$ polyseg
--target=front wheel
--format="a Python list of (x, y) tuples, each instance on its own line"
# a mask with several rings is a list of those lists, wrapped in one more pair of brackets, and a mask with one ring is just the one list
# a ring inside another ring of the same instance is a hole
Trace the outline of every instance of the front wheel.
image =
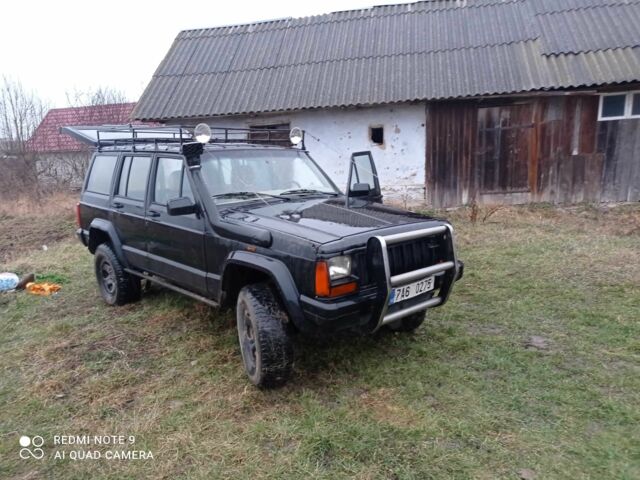
[(390, 330), (400, 332), (412, 332), (418, 328), (424, 322), (426, 315), (426, 311), (422, 311), (408, 316), (395, 321), (387, 325)]
[(293, 350), (290, 339), (285, 329), (287, 315), (278, 302), (271, 289), (265, 284), (254, 284), (243, 287), (239, 292), (236, 309), (237, 325), (240, 347), (245, 370), (251, 382), (261, 388), (273, 388), (285, 384), (291, 374), (293, 362)]

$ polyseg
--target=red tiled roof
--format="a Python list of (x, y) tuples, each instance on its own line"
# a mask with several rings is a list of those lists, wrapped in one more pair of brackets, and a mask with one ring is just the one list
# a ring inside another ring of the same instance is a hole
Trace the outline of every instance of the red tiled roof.
[(123, 103), (91, 106), (50, 109), (26, 145), (29, 150), (39, 153), (73, 152), (86, 150), (86, 146), (66, 134), (59, 133), (60, 127), (67, 126), (81, 126), (126, 124), (131, 122), (130, 117), (136, 103)]

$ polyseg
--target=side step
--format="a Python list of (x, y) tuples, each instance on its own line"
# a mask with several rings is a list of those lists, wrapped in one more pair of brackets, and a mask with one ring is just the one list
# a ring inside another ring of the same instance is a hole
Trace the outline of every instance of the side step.
[(159, 285), (209, 305), (213, 307), (219, 307), (219, 303), (200, 295), (194, 293), (165, 281), (159, 278), (149, 274), (136, 271), (129, 269), (124, 269), (128, 273), (150, 281)]

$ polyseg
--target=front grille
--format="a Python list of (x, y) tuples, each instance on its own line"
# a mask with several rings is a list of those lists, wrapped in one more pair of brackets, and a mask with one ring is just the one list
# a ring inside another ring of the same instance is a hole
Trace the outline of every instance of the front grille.
[(433, 236), (396, 244), (388, 246), (388, 255), (390, 271), (390, 275), (393, 276), (433, 265), (442, 259), (440, 248), (443, 243), (442, 235)]

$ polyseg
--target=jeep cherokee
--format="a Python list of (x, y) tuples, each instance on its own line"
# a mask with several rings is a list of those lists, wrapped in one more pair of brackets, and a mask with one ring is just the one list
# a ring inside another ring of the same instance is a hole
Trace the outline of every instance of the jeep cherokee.
[(352, 154), (346, 194), (342, 193), (304, 148), (304, 131), (291, 130), (292, 143), (282, 144), (282, 132), (261, 131), (267, 138), (257, 139), (254, 131), (235, 129), (211, 129), (201, 123), (194, 132), (186, 127), (64, 127), (63, 131), (95, 147), (77, 208), (78, 237), (94, 256), (96, 277), (102, 297), (109, 305), (120, 305), (139, 299), (143, 278), (213, 306), (235, 307), (240, 348), (245, 370), (251, 382), (260, 387), (274, 387), (285, 383), (292, 369), (293, 355), (290, 337), (293, 332), (314, 336), (347, 329), (365, 334), (385, 326), (398, 331), (413, 331), (424, 321), (426, 309), (446, 303), (454, 282), (462, 276), (463, 264), (456, 259), (452, 227), (448, 222), (383, 204), (378, 178), (370, 151)]

